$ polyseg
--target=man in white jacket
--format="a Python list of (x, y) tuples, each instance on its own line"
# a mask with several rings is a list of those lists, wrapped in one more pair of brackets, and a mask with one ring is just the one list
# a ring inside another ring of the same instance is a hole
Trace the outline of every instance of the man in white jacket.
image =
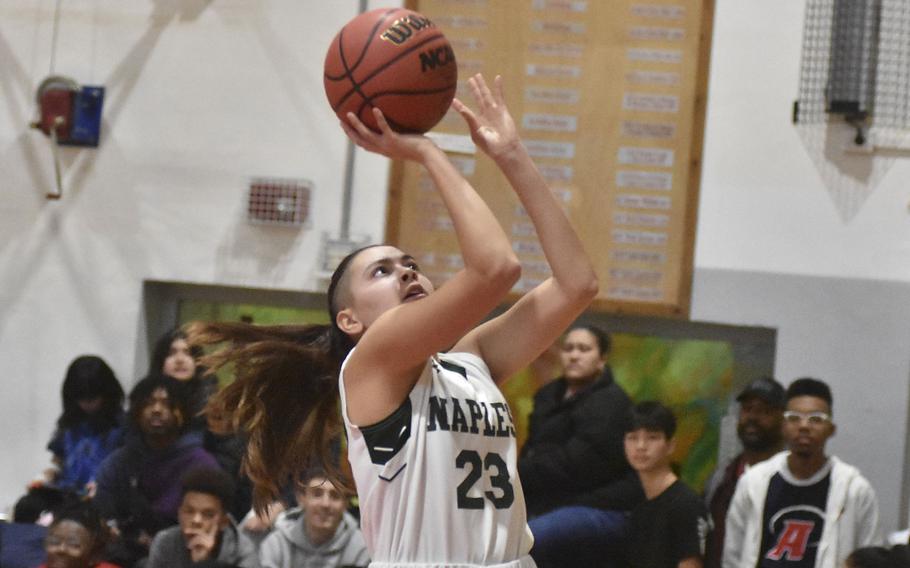
[(830, 389), (823, 381), (803, 377), (793, 382), (787, 391), (783, 430), (784, 438), (789, 449), (749, 469), (738, 482), (727, 517), (723, 561), (723, 568), (839, 568), (854, 549), (880, 543), (877, 501), (872, 487), (856, 468), (826, 454), (825, 445), (836, 429), (832, 419), (832, 399)]

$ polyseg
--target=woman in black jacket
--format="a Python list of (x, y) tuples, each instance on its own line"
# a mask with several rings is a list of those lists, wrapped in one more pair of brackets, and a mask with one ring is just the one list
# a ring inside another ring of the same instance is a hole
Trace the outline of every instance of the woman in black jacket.
[(614, 380), (607, 362), (610, 346), (609, 335), (594, 326), (580, 325), (568, 329), (559, 351), (564, 374), (536, 392), (527, 443), (523, 446), (518, 466), (530, 518), (529, 525), (536, 540), (532, 555), (542, 568), (553, 566), (599, 566), (608, 564), (603, 557), (618, 549), (625, 527), (625, 513), (643, 499), (643, 493), (625, 458), (623, 446), (624, 422), (633, 402)]

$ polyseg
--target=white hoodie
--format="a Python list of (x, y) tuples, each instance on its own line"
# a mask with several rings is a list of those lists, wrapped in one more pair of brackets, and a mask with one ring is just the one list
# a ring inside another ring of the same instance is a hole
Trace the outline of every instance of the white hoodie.
[(276, 520), (275, 528), (262, 542), (260, 549), (260, 562), (262, 568), (321, 568), (364, 567), (369, 564), (369, 559), (362, 535), (353, 516), (345, 513), (333, 537), (321, 545), (314, 545), (306, 535), (304, 527), (304, 513), (299, 507), (285, 512)]
[[(832, 464), (831, 477), (825, 514), (825, 523), (816, 558), (816, 568), (838, 568), (855, 548), (880, 544), (878, 506), (874, 490), (858, 469), (832, 456), (830, 460)], [(722, 568), (752, 568), (758, 565), (762, 536), (762, 519), (769, 482), (774, 474), (786, 467), (789, 451), (784, 451), (752, 467), (739, 479), (727, 516)]]

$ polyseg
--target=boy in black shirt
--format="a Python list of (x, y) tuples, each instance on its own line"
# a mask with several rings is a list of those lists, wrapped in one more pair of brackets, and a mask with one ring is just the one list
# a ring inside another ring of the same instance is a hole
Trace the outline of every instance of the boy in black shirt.
[(703, 564), (704, 543), (708, 527), (707, 512), (701, 499), (674, 474), (670, 466), (670, 460), (675, 447), (674, 435), (676, 426), (675, 417), (669, 409), (658, 402), (647, 401), (638, 404), (631, 410), (624, 439), (626, 457), (640, 479), (647, 500), (632, 511), (630, 520), (629, 565), (634, 568), (701, 568)]

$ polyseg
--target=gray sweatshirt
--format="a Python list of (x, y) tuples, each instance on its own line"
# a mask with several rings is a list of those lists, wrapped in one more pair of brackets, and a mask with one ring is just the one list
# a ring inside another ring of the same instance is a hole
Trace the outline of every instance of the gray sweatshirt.
[(298, 508), (287, 510), (276, 522), (274, 531), (262, 542), (260, 549), (260, 561), (262, 568), (320, 568), (365, 567), (370, 563), (363, 537), (354, 518), (346, 512), (333, 537), (321, 545), (314, 545), (306, 535), (304, 527), (304, 512)]
[[(150, 553), (147, 568), (190, 568), (194, 566), (179, 526), (174, 526), (159, 532), (155, 537), (150, 548)], [(246, 536), (239, 532), (233, 522), (222, 531), (220, 546), (217, 557), (213, 559), (220, 563), (246, 568), (259, 568), (258, 556), (255, 546)]]

